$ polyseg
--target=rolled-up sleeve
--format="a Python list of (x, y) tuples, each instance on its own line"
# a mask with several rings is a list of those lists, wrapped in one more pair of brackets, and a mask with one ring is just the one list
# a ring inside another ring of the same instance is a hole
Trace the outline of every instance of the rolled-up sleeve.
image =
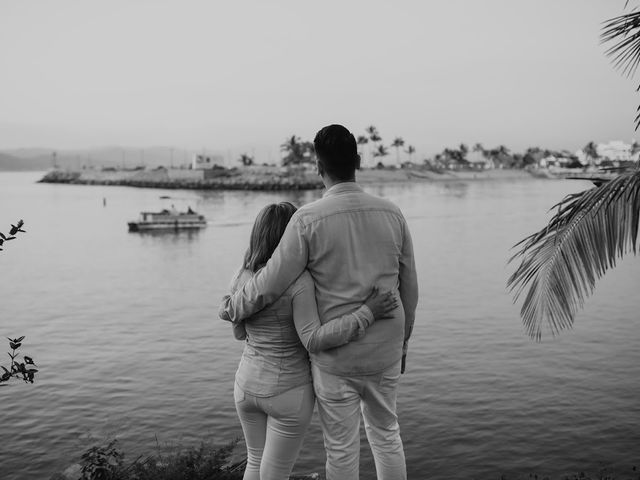
[(324, 324), (321, 323), (318, 314), (313, 280), (308, 273), (303, 273), (296, 285), (293, 294), (293, 316), (296, 329), (303, 344), (310, 353), (315, 353), (332, 348), (338, 347), (360, 338), (365, 335), (365, 329), (375, 321), (370, 309), (364, 304), (352, 313), (330, 320)]
[(265, 267), (260, 270), (238, 290), (229, 297), (224, 299), (219, 310), (219, 317), (235, 323), (244, 320), (279, 298), (304, 270), (308, 261), (308, 246), (305, 238), (303, 226), (298, 217), (294, 214), (286, 228), (277, 248)]

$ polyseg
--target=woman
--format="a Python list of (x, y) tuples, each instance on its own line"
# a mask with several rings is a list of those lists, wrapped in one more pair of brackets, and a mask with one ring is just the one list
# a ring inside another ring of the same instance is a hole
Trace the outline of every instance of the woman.
[[(244, 480), (283, 480), (288, 478), (303, 441), (304, 435), (310, 422), (315, 402), (307, 350), (313, 353), (345, 344), (364, 335), (365, 329), (377, 319), (397, 307), (397, 301), (390, 292), (382, 294), (375, 288), (362, 306), (350, 314), (321, 324), (318, 316), (313, 279), (306, 270), (278, 300), (246, 321), (233, 326), (235, 338), (247, 340), (235, 378), (234, 395), (237, 412), (243, 428), (248, 455)], [(249, 278), (265, 265), (273, 253), (296, 207), (287, 202), (268, 205), (258, 214), (251, 233), (249, 247), (245, 255), (243, 266), (232, 282), (232, 292), (242, 287)]]

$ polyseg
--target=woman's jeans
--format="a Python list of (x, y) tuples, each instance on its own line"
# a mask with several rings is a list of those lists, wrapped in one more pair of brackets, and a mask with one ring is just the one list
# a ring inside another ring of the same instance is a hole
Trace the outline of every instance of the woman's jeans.
[(266, 397), (256, 397), (245, 392), (235, 383), (234, 390), (236, 409), (243, 429), (248, 455), (247, 464), (243, 480), (283, 480), (288, 479), (303, 442), (304, 436), (311, 420), (315, 401), (312, 383), (294, 388), (276, 396)]

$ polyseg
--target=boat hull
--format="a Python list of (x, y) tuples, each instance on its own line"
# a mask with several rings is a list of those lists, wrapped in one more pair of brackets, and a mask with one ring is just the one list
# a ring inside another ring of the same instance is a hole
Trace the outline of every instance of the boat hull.
[(169, 231), (192, 230), (197, 230), (206, 227), (206, 223), (188, 223), (176, 222), (156, 223), (134, 222), (129, 222), (128, 227), (130, 232), (149, 231)]

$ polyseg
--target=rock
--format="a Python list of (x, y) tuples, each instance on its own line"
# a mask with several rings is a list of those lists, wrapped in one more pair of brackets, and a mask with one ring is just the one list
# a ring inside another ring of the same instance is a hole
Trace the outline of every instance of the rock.
[(82, 467), (78, 464), (73, 464), (66, 469), (61, 473), (57, 473), (52, 476), (49, 480), (79, 480), (82, 475), (82, 471), (81, 473)]

